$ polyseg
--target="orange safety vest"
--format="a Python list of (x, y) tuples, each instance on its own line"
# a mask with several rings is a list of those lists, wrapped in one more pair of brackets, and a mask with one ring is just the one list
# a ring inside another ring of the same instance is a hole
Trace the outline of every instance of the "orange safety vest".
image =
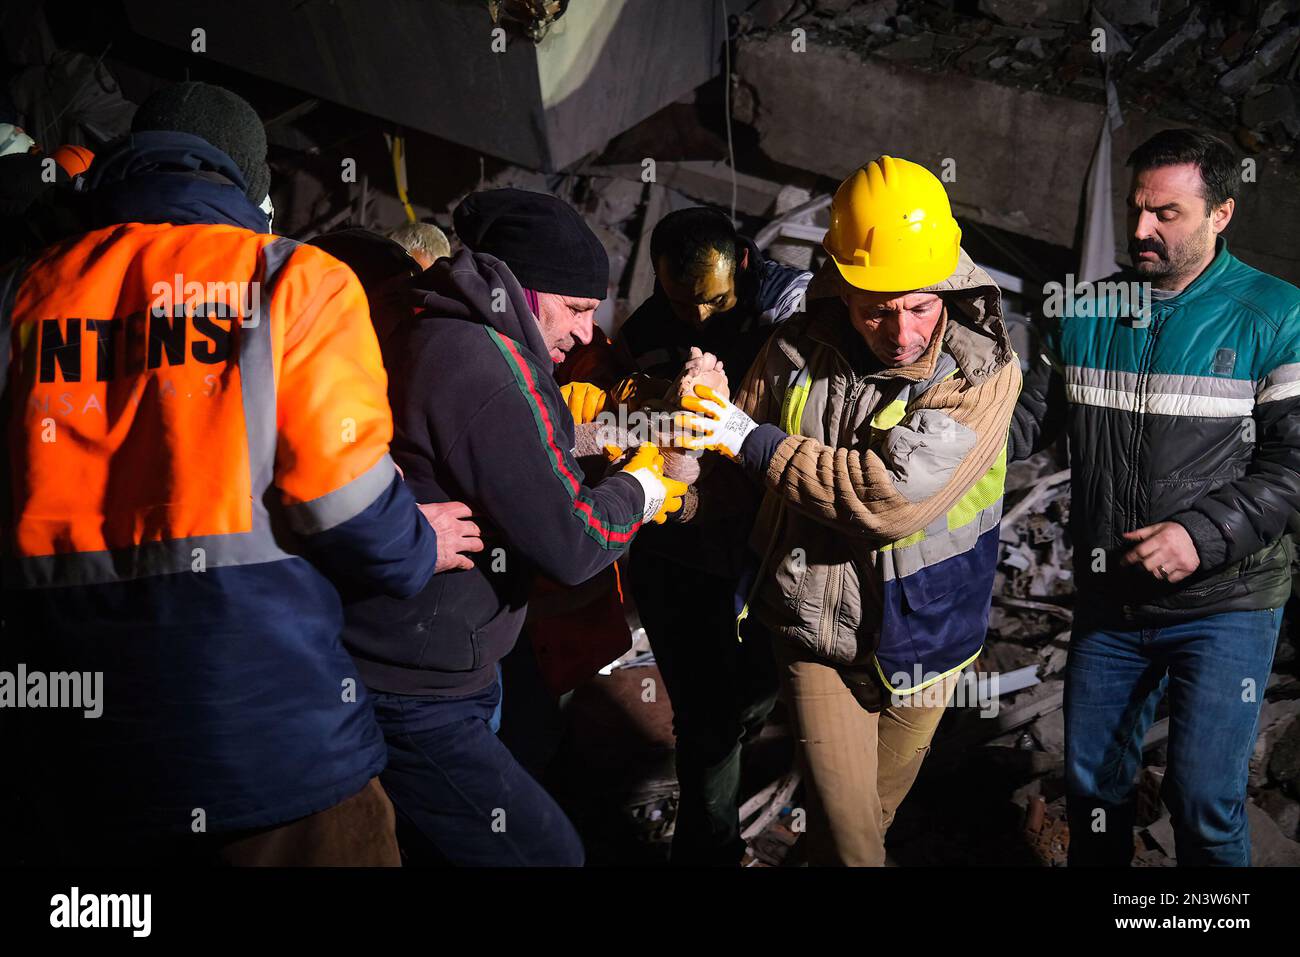
[(0, 287), (0, 343), (8, 343), (6, 429), (9, 496), (4, 520), (5, 655), (32, 670), (70, 669), (103, 675), (104, 709), (95, 721), (53, 710), (23, 712), (21, 776), (53, 804), (95, 792), (92, 813), (108, 827), (189, 832), (197, 808), (211, 831), (268, 826), (333, 806), (356, 792), (385, 765), (386, 751), (355, 665), (339, 640), (344, 620), (334, 572), (395, 597), (423, 588), (435, 566), (433, 537), (387, 453), (392, 430), (384, 370), (362, 287), (349, 269), (318, 248), (232, 226), (127, 223), (91, 232), (47, 250)]
[(392, 432), (384, 371), (361, 286), (349, 270), (316, 248), (231, 226), (125, 224), (94, 232), (49, 251), (32, 264), (13, 298), (9, 436), (12, 507), (9, 550), (15, 574), (6, 583), (23, 587), (101, 583), (210, 567), (266, 562), (289, 557), (272, 528), (266, 493), (277, 486), (290, 528), (305, 535), (332, 526), (358, 512), (392, 481), (394, 470), (386, 451)]

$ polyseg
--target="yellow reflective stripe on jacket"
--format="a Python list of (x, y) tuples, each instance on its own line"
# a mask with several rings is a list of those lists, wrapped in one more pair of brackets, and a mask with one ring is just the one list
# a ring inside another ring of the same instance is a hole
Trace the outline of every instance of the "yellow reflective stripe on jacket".
[[(1002, 498), (1005, 484), (1007, 449), (1005, 443), (992, 467), (949, 509), (946, 515), (947, 530), (952, 531), (963, 527), (973, 521), (986, 509), (992, 506)], [(881, 551), (903, 548), (927, 539), (927, 531), (923, 529), (915, 533), (882, 546)]]
[(801, 421), (811, 390), (811, 371), (806, 365), (799, 373), (797, 377), (783, 398), (780, 424), (783, 431), (790, 435), (800, 434)]
[(898, 424), (906, 414), (907, 402), (903, 399), (895, 399), (878, 411), (871, 421), (870, 425), (874, 430), (885, 431), (892, 428)]
[(873, 662), (882, 682), (892, 695), (904, 696), (917, 693), (963, 670), (978, 658), (983, 649), (982, 644), (980, 649), (962, 663), (938, 675), (931, 677), (912, 688), (894, 688), (889, 682), (880, 666), (879, 661), (873, 655)]
[(994, 464), (948, 512), (948, 530), (960, 528), (975, 520), (980, 512), (996, 503), (1003, 495), (1004, 491), (1007, 463), (1007, 448), (1005, 443)]

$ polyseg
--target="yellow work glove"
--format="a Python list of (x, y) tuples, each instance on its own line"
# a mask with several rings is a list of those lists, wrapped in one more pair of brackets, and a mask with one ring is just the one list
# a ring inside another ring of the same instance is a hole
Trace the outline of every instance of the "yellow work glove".
[[(663, 456), (657, 447), (645, 442), (623, 464), (621, 470), (635, 478), (642, 487), (646, 499), (642, 521), (662, 525), (670, 514), (681, 509), (687, 485), (683, 482), (668, 478), (663, 473)], [(623, 450), (613, 445), (607, 445), (604, 450), (612, 463), (625, 456)]]
[(559, 388), (576, 424), (585, 424), (595, 421), (598, 415), (605, 410), (608, 399), (607, 393), (590, 383), (572, 382)]
[(719, 451), (733, 459), (737, 457), (746, 437), (758, 426), (746, 413), (705, 385), (696, 384), (693, 395), (684, 396), (680, 401), (681, 407), (687, 411), (675, 416), (674, 423), (680, 431), (673, 443), (678, 447), (689, 449), (706, 449)]
[(612, 404), (625, 405), (635, 408), (661, 400), (666, 396), (670, 383), (666, 380), (655, 378), (639, 373), (619, 380), (611, 389), (609, 393)]

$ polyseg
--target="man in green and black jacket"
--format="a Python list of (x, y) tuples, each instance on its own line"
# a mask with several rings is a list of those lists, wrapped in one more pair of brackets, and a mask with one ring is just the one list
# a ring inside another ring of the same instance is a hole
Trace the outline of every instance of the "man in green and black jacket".
[(1135, 784), (1145, 734), (1167, 689), (1170, 714), (1169, 762), (1161, 797), (1170, 810), (1181, 865), (1249, 865), (1250, 845), (1245, 806), (1248, 765), (1284, 606), (1291, 589), (1288, 521), (1300, 505), (1300, 289), (1236, 260), (1221, 236), (1233, 213), (1241, 172), (1231, 149), (1212, 136), (1191, 130), (1167, 130), (1134, 150), (1129, 205), (1131, 272), (1070, 295), (1046, 334), (1047, 352), (1029, 372), (1011, 431), (1011, 458), (1023, 458), (1053, 441), (1063, 427), (1069, 434), (1073, 487), (1072, 526), (1078, 599), (1066, 678), (1066, 767), (1072, 865), (1127, 865), (1132, 857)]

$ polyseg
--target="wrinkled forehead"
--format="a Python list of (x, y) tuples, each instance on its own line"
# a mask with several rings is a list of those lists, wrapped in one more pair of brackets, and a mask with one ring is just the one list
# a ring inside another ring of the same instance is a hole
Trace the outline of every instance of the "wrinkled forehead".
[(1191, 163), (1157, 167), (1140, 171), (1133, 176), (1130, 198), (1133, 203), (1147, 209), (1156, 209), (1169, 206), (1189, 206), (1204, 200), (1204, 184), (1197, 166)]

